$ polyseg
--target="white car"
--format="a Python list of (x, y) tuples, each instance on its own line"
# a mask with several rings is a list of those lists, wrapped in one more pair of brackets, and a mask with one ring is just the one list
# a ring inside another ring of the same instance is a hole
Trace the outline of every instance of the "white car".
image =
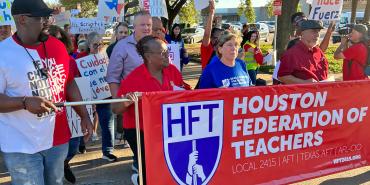
[(187, 28), (183, 29), (182, 33), (182, 37), (183, 37), (185, 43), (187, 43), (191, 44), (200, 42), (203, 39), (204, 33), (205, 30), (202, 28), (196, 27), (198, 28)]

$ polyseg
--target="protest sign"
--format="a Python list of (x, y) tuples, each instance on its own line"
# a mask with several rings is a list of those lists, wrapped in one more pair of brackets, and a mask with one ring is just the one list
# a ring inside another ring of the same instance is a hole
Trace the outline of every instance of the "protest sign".
[[(81, 123), (81, 119), (71, 106), (67, 106), (69, 107), (66, 107), (67, 115), (68, 122), (71, 133), (71, 138), (83, 136), (80, 123)], [(92, 100), (92, 95), (89, 86), (89, 82), (90, 84), (89, 78), (83, 77), (79, 78), (75, 78), (76, 83), (78, 86), (80, 93), (82, 97), (83, 101), (88, 101)], [(86, 107), (89, 114), (90, 119), (93, 120), (93, 110), (92, 105), (87, 105)]]
[(72, 18), (73, 17), (77, 16), (80, 12), (80, 10), (78, 9), (72, 9), (70, 10), (71, 14)]
[(105, 26), (104, 22), (95, 18), (72, 18), (70, 19), (71, 27), (71, 33), (74, 34), (87, 34), (95, 31), (96, 32), (100, 34), (104, 34), (105, 32)]
[(11, 14), (11, 5), (13, 2), (13, 0), (0, 0), (0, 26), (4, 25), (8, 25), (15, 26), (14, 20)]
[(180, 66), (180, 46), (177, 44), (169, 44), (167, 45), (169, 54), (170, 62), (171, 64), (175, 65), (178, 70), (181, 71)]
[(145, 151), (150, 151), (150, 155), (145, 155), (146, 169), (146, 181), (148, 185), (155, 184), (226, 184), (242, 185), (247, 184), (286, 184), (355, 168), (367, 165), (370, 158), (370, 141), (367, 134), (370, 129), (370, 116), (367, 109), (370, 104), (368, 96), (370, 89), (370, 81), (357, 81), (353, 82), (321, 83), (316, 84), (216, 89), (193, 91), (159, 92), (143, 93), (142, 100), (142, 117), (144, 129)]
[(97, 17), (105, 22), (113, 23), (114, 22), (122, 22), (124, 19), (124, 7), (125, 5), (124, 0), (112, 0), (108, 1), (104, 0), (99, 0), (98, 7), (98, 15)]
[(140, 7), (147, 11), (149, 11), (152, 17), (163, 17), (167, 19), (168, 19), (168, 15), (167, 8), (165, 0), (140, 0)]
[(201, 0), (196, 0), (194, 1), (195, 7), (195, 8), (198, 12), (199, 11), (207, 7), (208, 7), (209, 3), (209, 1)]
[(312, 8), (309, 16), (308, 19), (312, 20), (331, 21), (336, 20), (340, 20), (340, 16), (342, 11), (343, 4), (343, 0), (313, 0), (312, 3)]
[(70, 11), (64, 11), (66, 12), (62, 12), (56, 15), (53, 15), (55, 21), (55, 25), (57, 25), (61, 27), (62, 27), (66, 24), (69, 24), (70, 22), (71, 15)]
[(111, 96), (109, 86), (105, 79), (107, 71), (107, 66), (109, 62), (109, 60), (108, 56), (104, 53), (101, 53), (97, 54), (93, 54), (76, 60), (77, 65), (82, 77), (88, 77), (90, 80), (90, 87), (92, 91), (92, 98), (95, 100), (99, 100), (107, 98)]

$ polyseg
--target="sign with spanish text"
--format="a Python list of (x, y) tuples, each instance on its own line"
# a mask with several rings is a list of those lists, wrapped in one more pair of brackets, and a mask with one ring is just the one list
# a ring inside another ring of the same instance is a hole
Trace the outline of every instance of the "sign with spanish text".
[(167, 46), (168, 48), (170, 63), (176, 66), (176, 68), (180, 71), (181, 71), (180, 66), (180, 49), (179, 44), (168, 44)]
[(98, 7), (98, 15), (97, 17), (105, 22), (113, 23), (114, 22), (120, 22), (124, 21), (124, 8), (125, 4), (124, 0), (99, 0)]
[[(79, 137), (83, 136), (83, 135), (81, 127), (81, 119), (71, 106), (67, 106), (66, 109), (68, 122), (71, 133), (71, 138)], [(83, 77), (79, 77), (81, 78), (75, 78), (76, 83), (80, 92), (83, 101), (88, 101), (92, 100), (92, 96), (89, 85), (90, 81), (89, 78)], [(86, 105), (86, 108), (88, 112), (90, 119), (93, 120), (93, 110), (92, 105)]]
[(15, 26), (14, 19), (11, 14), (11, 6), (13, 2), (13, 0), (0, 0), (0, 26), (4, 25), (8, 25)]
[(368, 165), (370, 158), (370, 141), (368, 137), (370, 128), (369, 100), (370, 81), (356, 81), (350, 82), (318, 83), (314, 84), (218, 89), (212, 89), (193, 91), (159, 92), (143, 93), (142, 100), (142, 116), (144, 131), (145, 151), (150, 151), (150, 155), (145, 155), (147, 184), (217, 185), (222, 184), (244, 185), (249, 184), (287, 184)]
[(90, 80), (90, 88), (92, 92), (92, 99), (95, 100), (100, 100), (105, 99), (109, 97), (111, 97), (111, 95), (108, 83), (106, 81), (107, 68), (109, 61), (109, 60), (108, 56), (104, 53), (100, 53), (98, 54), (92, 54), (82, 58), (76, 60), (77, 65), (80, 73), (82, 77), (88, 77)]
[(103, 21), (99, 20), (96, 18), (72, 18), (70, 19), (71, 27), (71, 33), (74, 34), (88, 34), (92, 32), (96, 32), (100, 34), (104, 34), (105, 32), (105, 25)]
[(312, 20), (331, 21), (340, 20), (340, 16), (342, 11), (343, 5), (343, 0), (313, 0), (312, 3), (312, 8), (309, 16), (308, 19)]
[(149, 11), (152, 17), (163, 17), (167, 19), (168, 19), (168, 14), (167, 10), (166, 1), (164, 0), (140, 0), (140, 6), (143, 10), (148, 11)]

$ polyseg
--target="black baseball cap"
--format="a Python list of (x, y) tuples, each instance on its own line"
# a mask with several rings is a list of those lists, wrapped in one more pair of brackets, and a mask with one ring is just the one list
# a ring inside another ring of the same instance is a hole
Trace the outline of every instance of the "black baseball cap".
[(11, 11), (11, 15), (27, 14), (33, 17), (43, 17), (50, 16), (54, 10), (48, 7), (43, 0), (14, 0), (12, 4)]

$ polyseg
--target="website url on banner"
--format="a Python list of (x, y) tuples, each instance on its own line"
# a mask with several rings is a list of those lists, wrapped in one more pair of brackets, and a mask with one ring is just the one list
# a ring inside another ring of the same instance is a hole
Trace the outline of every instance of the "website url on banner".
[(335, 159), (333, 159), (333, 164), (336, 164), (346, 162), (357, 160), (361, 159), (361, 155), (355, 155), (353, 156), (343, 157)]

